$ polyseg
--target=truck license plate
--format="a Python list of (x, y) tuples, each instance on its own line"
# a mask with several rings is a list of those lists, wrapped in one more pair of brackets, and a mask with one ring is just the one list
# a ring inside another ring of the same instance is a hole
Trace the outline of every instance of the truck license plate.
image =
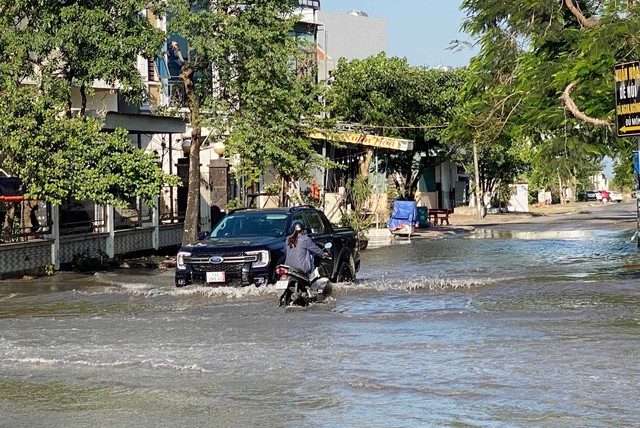
[(207, 272), (206, 275), (206, 282), (209, 283), (217, 283), (224, 282), (226, 281), (225, 272), (223, 271), (221, 272)]

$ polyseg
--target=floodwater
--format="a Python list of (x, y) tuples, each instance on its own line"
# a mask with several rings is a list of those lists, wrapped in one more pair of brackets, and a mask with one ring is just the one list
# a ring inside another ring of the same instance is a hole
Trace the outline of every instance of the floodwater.
[(85, 275), (64, 273), (27, 282), (0, 282), (0, 427), (123, 427), (128, 426), (305, 427), (623, 427), (640, 425), (637, 406), (640, 378), (640, 257), (630, 230), (487, 231), (445, 239), (418, 239), (364, 252), (362, 267), (356, 284), (338, 284), (332, 302), (305, 310), (278, 309), (272, 287), (235, 289), (196, 287), (174, 288), (172, 271), (132, 270)]

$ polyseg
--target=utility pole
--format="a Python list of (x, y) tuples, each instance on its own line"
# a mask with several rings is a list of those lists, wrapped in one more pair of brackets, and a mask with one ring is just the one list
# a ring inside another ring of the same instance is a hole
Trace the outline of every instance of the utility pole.
[(483, 199), (482, 189), (480, 183), (479, 165), (477, 147), (477, 143), (475, 139), (473, 142), (473, 152), (475, 183), (475, 195), (477, 207), (477, 216), (478, 220), (483, 220), (485, 213), (485, 209)]

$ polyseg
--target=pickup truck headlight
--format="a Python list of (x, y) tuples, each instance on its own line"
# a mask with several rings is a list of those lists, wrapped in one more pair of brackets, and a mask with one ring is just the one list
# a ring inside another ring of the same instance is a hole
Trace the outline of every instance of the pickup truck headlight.
[(186, 269), (186, 265), (184, 259), (191, 256), (190, 252), (179, 251), (177, 255), (176, 260), (176, 268), (180, 270), (184, 270)]
[(246, 255), (253, 255), (257, 256), (257, 261), (253, 262), (252, 264), (252, 268), (259, 268), (266, 267), (269, 265), (270, 261), (270, 252), (267, 250), (261, 250), (257, 251), (252, 251), (246, 252)]

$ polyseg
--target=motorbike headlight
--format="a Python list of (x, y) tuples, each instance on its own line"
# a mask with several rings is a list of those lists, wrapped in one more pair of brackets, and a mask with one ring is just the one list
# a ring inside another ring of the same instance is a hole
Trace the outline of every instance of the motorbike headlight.
[(188, 252), (181, 251), (177, 253), (176, 262), (176, 268), (180, 270), (186, 270), (185, 257), (190, 257), (192, 253)]
[(268, 250), (261, 250), (257, 251), (252, 251), (245, 253), (248, 255), (253, 255), (257, 256), (257, 261), (253, 262), (252, 264), (252, 268), (259, 268), (266, 267), (269, 265), (270, 261), (270, 254)]

